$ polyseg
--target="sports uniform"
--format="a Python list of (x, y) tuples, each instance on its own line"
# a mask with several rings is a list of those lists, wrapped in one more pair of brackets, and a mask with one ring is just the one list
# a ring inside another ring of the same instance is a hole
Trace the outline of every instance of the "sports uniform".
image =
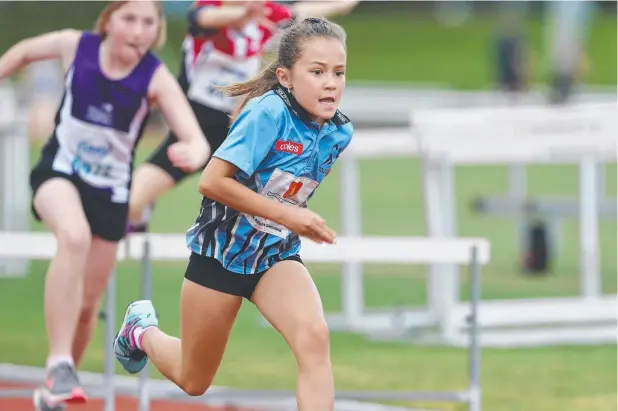
[[(227, 139), (213, 155), (237, 166), (239, 170), (234, 177), (240, 183), (267, 198), (293, 207), (306, 207), (307, 203), (338, 157), (351, 141), (353, 130), (350, 120), (338, 110), (332, 119), (320, 128), (318, 124), (311, 121), (309, 115), (285, 88), (278, 86), (265, 94), (250, 101), (232, 125)], [(209, 288), (250, 299), (262, 274), (279, 261), (290, 259), (300, 261), (299, 253), (301, 243), (297, 234), (292, 233), (280, 224), (262, 218), (240, 213), (227, 206), (207, 198), (203, 198), (200, 214), (195, 223), (187, 232), (187, 245), (192, 252), (185, 276), (189, 280)]]
[[(248, 23), (242, 30), (226, 27), (219, 29), (204, 29), (199, 27), (194, 19), (198, 10), (210, 7), (220, 7), (223, 2), (215, 0), (196, 1), (196, 6), (189, 15), (189, 32), (183, 43), (183, 56), (178, 80), (187, 97), (202, 130), (214, 152), (226, 138), (229, 129), (230, 115), (238, 102), (237, 98), (225, 96), (216, 86), (225, 86), (233, 83), (247, 81), (259, 72), (261, 64), (261, 57), (266, 45), (275, 33), (270, 28), (253, 21)], [(191, 174), (173, 166), (167, 155), (167, 148), (179, 140), (172, 131), (146, 162), (157, 166), (170, 175), (177, 183)], [(275, 27), (284, 25), (292, 21), (293, 17), (292, 13), (287, 7), (267, 1), (264, 6), (269, 10), (267, 18)]]
[[(59, 177), (69, 180), (78, 190), (92, 234), (110, 241), (119, 241), (125, 234), (134, 154), (134, 149), (142, 134), (149, 112), (147, 95), (151, 79), (161, 63), (152, 53), (147, 52), (130, 74), (119, 80), (109, 79), (102, 71), (99, 63), (100, 35), (84, 32), (79, 41), (74, 59), (65, 77), (63, 98), (55, 119), (55, 130), (43, 149), (41, 157), (31, 173), (30, 180), (33, 195), (44, 182), (52, 178)], [(33, 206), (35, 217), (39, 218)]]

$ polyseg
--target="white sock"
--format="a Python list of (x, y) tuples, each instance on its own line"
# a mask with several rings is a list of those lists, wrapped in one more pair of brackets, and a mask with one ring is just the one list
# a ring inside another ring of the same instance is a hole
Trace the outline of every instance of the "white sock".
[(136, 346), (139, 350), (143, 350), (141, 343), (141, 338), (143, 333), (150, 328), (152, 328), (152, 326), (144, 328), (138, 327), (134, 328), (133, 335)]
[(71, 365), (72, 366), (74, 366), (74, 362), (72, 356), (68, 355), (58, 355), (56, 356), (52, 356), (48, 357), (46, 365), (46, 368), (49, 369), (59, 364), (63, 363), (67, 363)]

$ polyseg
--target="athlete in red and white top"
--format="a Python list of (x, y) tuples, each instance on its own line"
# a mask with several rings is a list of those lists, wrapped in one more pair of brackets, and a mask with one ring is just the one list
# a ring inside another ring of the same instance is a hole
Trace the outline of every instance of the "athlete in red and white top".
[[(230, 117), (239, 103), (238, 99), (224, 95), (219, 87), (246, 81), (252, 78), (260, 71), (263, 52), (276, 35), (279, 28), (308, 17), (318, 17), (349, 13), (359, 2), (350, 0), (322, 2), (306, 1), (287, 6), (270, 1), (247, 1), (201, 0), (195, 2), (189, 14), (189, 31), (182, 45), (183, 57), (178, 78), (213, 152), (219, 147), (227, 135), (230, 123)], [(134, 231), (144, 230), (151, 213), (151, 205), (162, 195), (190, 174), (172, 165), (167, 155), (167, 150), (178, 138), (171, 132), (146, 162), (137, 169), (131, 194), (129, 218)]]

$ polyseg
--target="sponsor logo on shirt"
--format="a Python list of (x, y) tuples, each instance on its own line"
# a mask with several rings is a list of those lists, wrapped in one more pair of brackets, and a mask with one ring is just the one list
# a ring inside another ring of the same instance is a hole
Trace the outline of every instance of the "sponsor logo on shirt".
[(275, 149), (280, 152), (284, 152), (296, 155), (301, 155), (303, 151), (303, 144), (287, 141), (278, 140), (275, 145)]

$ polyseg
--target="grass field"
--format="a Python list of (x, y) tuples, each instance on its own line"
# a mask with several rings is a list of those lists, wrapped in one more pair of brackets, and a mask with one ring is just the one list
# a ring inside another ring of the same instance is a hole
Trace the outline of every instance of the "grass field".
[[(501, 350), (485, 349), (483, 360), (484, 408), (493, 411), (615, 411), (616, 365), (616, 346), (585, 347)], [(506, 170), (498, 167), (460, 169), (457, 174), (458, 213), (460, 234), (488, 237), (492, 243), (492, 264), (484, 271), (483, 294), (485, 298), (529, 296), (567, 295), (576, 293), (578, 288), (577, 225), (575, 221), (566, 221), (562, 226), (560, 249), (554, 272), (546, 278), (529, 279), (520, 274), (516, 266), (514, 225), (507, 219), (477, 217), (469, 211), (468, 202), (477, 194), (503, 192), (506, 185)], [(357, 336), (338, 333), (332, 335), (332, 351), (337, 384), (340, 389), (458, 389), (465, 385), (465, 351), (457, 349), (419, 347), (400, 344), (370, 343)], [(414, 235), (423, 233), (418, 165), (413, 161), (366, 161), (362, 164), (364, 233), (371, 234)], [(252, 305), (244, 304), (215, 384), (249, 388), (293, 388), (295, 383), (295, 364), (284, 343), (275, 332), (258, 326), (259, 315)], [(42, 312), (42, 290), (47, 262), (33, 262), (31, 275), (24, 279), (0, 279), (0, 361), (32, 365), (42, 365), (47, 354)], [(423, 302), (425, 297), (424, 268), (410, 266), (366, 266), (367, 301), (373, 306)], [(194, 177), (158, 204), (152, 230), (163, 232), (182, 232), (194, 221), (200, 201)], [(182, 264), (156, 264), (154, 268), (154, 299), (161, 316), (161, 324), (170, 333), (178, 335), (178, 297), (184, 268)], [(552, 195), (574, 195), (576, 188), (576, 169), (569, 167), (533, 167), (530, 173), (531, 192)], [(601, 231), (603, 286), (606, 292), (616, 291), (616, 222), (605, 221)], [(323, 215), (333, 227), (338, 228), (338, 182), (336, 168), (312, 201), (311, 207)], [(328, 311), (339, 307), (338, 267), (329, 265), (310, 265)], [(118, 268), (118, 321), (128, 302), (138, 297), (139, 290), (139, 265), (127, 262)], [(82, 366), (85, 370), (101, 371), (103, 362), (102, 326)], [(616, 166), (608, 167), (607, 189), (609, 194), (616, 196)], [(450, 404), (433, 404), (433, 408), (451, 411), (460, 409)], [(139, 153), (139, 159), (153, 146), (149, 143)], [(43, 229), (40, 225), (33, 223), (33, 229)]]
[[(458, 27), (446, 28), (437, 24), (433, 15), (405, 12), (374, 15), (349, 16), (337, 19), (348, 31), (348, 76), (350, 80), (411, 81), (447, 84), (451, 87), (466, 89), (492, 86), (495, 77), (493, 63), (494, 35), (498, 24), (492, 14), (479, 14), (466, 24)], [(584, 81), (590, 84), (616, 84), (616, 38), (616, 15), (597, 14), (590, 29), (587, 46), (590, 69)], [(548, 78), (548, 52), (546, 44), (544, 21), (535, 15), (525, 21), (525, 32), (526, 56), (528, 60), (532, 83), (545, 83)], [(378, 31), (367, 27), (379, 27)]]

